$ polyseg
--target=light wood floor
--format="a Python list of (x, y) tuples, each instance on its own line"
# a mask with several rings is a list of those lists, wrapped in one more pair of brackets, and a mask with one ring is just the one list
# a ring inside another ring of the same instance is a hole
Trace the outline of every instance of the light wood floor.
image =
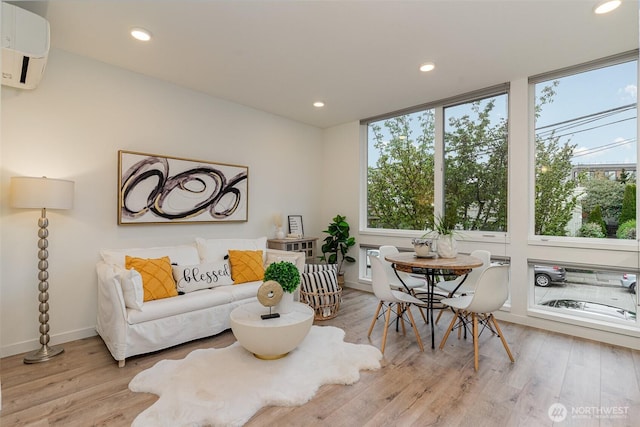
[[(411, 331), (405, 336), (390, 330), (382, 370), (362, 371), (360, 380), (352, 386), (324, 385), (309, 403), (299, 407), (265, 407), (249, 421), (248, 426), (474, 426), (554, 426), (548, 414), (549, 407), (557, 401), (569, 410), (568, 418), (557, 426), (640, 426), (640, 352), (613, 346), (502, 322), (501, 327), (516, 359), (511, 365), (498, 337), (485, 333), (480, 338), (480, 370), (476, 373), (473, 368), (473, 346), (471, 340), (459, 340), (453, 333), (444, 350), (430, 350), (429, 330), (418, 314), (416, 318), (425, 346), (425, 353), (420, 352)], [(221, 334), (152, 354), (128, 359), (125, 368), (119, 369), (99, 337), (93, 337), (65, 344), (65, 354), (43, 364), (24, 365), (21, 355), (0, 359), (3, 408), (0, 415), (0, 426), (129, 426), (137, 414), (157, 400), (155, 395), (129, 392), (127, 385), (136, 374), (161, 360), (182, 358), (194, 349), (227, 346), (236, 341), (230, 331)], [(382, 334), (382, 320), (378, 323), (369, 342), (366, 335), (377, 301), (372, 294), (346, 289), (339, 316), (332, 320), (315, 324), (339, 326), (346, 331), (346, 341), (379, 346)], [(436, 348), (450, 318), (448, 312), (436, 328)], [(627, 412), (616, 417), (595, 415), (595, 410)], [(581, 418), (573, 418), (572, 411), (580, 411)]]

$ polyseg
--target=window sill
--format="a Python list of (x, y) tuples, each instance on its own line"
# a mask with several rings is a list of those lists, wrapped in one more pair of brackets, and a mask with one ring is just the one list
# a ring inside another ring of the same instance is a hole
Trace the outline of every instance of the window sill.
[(610, 250), (628, 252), (638, 252), (640, 247), (638, 241), (634, 240), (601, 239), (583, 238), (575, 238), (548, 236), (529, 237), (528, 244), (532, 246), (545, 246), (552, 247), (575, 248), (579, 248), (599, 250)]
[(634, 337), (640, 337), (640, 328), (635, 322), (631, 321), (626, 322), (621, 320), (620, 323), (613, 321), (609, 321), (583, 316), (578, 316), (566, 313), (562, 313), (543, 309), (533, 308), (529, 308), (526, 315), (533, 317), (568, 324), (573, 326), (577, 326)]

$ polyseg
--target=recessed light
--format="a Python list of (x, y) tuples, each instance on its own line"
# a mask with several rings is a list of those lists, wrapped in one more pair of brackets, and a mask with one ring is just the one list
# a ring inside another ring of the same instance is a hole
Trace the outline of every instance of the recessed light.
[(427, 72), (431, 71), (435, 68), (435, 64), (431, 62), (427, 62), (429, 63), (422, 64), (419, 69), (423, 72)]
[(151, 35), (149, 31), (142, 28), (133, 28), (130, 33), (132, 37), (140, 41), (148, 41), (151, 39)]
[(313, 106), (317, 108), (320, 108), (325, 106), (324, 102), (320, 101), (317, 101), (313, 103)]
[(605, 14), (610, 12), (614, 10), (620, 6), (621, 4), (621, 0), (606, 0), (598, 3), (594, 9), (594, 13), (599, 14)]

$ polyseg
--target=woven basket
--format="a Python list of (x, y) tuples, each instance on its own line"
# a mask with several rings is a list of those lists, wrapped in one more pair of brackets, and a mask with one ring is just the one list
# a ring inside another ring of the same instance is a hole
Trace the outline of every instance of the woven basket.
[(300, 292), (300, 301), (309, 305), (314, 311), (314, 319), (319, 321), (332, 319), (332, 318), (336, 317), (340, 306), (341, 300), (342, 289), (338, 288), (336, 291), (306, 292), (301, 289)]

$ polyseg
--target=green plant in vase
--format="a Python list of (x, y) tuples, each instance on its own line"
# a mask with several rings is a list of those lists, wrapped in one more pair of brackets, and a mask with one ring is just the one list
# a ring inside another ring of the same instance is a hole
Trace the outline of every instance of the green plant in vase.
[(293, 263), (286, 261), (281, 261), (270, 264), (265, 271), (264, 276), (264, 281), (276, 281), (282, 288), (284, 293), (280, 302), (277, 306), (277, 310), (282, 314), (287, 314), (293, 311), (294, 307), (294, 294), (301, 281), (299, 269)]
[(272, 280), (280, 284), (280, 285), (286, 293), (294, 293), (300, 283), (300, 274), (298, 269), (293, 263), (286, 261), (281, 261), (270, 264), (265, 271), (264, 276), (264, 281)]
[(459, 233), (456, 229), (456, 220), (446, 216), (436, 215), (434, 219), (433, 229), (422, 236), (423, 238), (427, 236), (432, 237), (435, 241), (436, 250), (439, 256), (443, 258), (453, 258), (457, 256), (457, 242), (456, 237)]

